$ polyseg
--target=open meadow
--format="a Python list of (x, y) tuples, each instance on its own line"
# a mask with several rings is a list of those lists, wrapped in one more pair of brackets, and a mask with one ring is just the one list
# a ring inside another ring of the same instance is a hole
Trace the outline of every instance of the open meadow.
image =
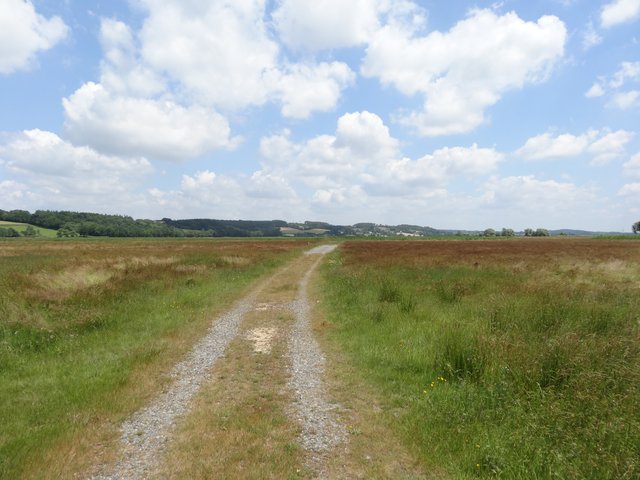
[(321, 289), (325, 291), (328, 344), (345, 352), (354, 369), (350, 374), (364, 377), (379, 399), (387, 421), (436, 478), (499, 477), (525, 479), (560, 478), (625, 479), (640, 478), (640, 242), (559, 238), (480, 241), (367, 241), (343, 243), (324, 266)]
[(169, 380), (166, 374), (205, 332), (216, 315), (226, 310), (255, 280), (264, 276), (308, 246), (310, 242), (287, 240), (82, 240), (58, 241), (14, 239), (0, 242), (0, 427), (0, 478), (67, 478), (90, 465), (97, 450), (119, 436), (118, 429), (122, 420), (154, 397)]

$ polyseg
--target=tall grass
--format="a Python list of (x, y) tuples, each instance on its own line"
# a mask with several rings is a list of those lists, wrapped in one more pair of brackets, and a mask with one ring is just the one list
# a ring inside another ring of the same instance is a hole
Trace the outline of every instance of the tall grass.
[(0, 478), (43, 477), (69, 476), (74, 472), (64, 471), (63, 459), (58, 459), (59, 465), (47, 465), (48, 452), (62, 450), (63, 443), (75, 441), (106, 425), (116, 424), (160, 388), (166, 379), (163, 375), (207, 328), (216, 313), (225, 308), (255, 279), (271, 271), (303, 246), (303, 242), (119, 241), (78, 241), (71, 242), (5, 242), (0, 247), (0, 379)]
[(473, 255), (460, 254), (456, 261), (452, 245), (432, 246), (424, 257), (411, 243), (393, 246), (398, 256), (384, 255), (384, 246), (367, 253), (365, 244), (344, 245), (342, 256), (335, 254), (324, 270), (326, 296), (334, 328), (332, 336), (351, 356), (362, 373), (378, 389), (394, 425), (427, 465), (445, 469), (455, 478), (499, 476), (505, 478), (640, 478), (640, 294), (640, 252), (632, 251), (612, 264), (615, 249), (604, 243), (601, 258), (584, 259), (579, 241), (560, 244), (554, 263), (549, 263), (549, 252), (544, 243), (534, 248), (528, 240), (512, 242), (491, 242), (471, 242)]

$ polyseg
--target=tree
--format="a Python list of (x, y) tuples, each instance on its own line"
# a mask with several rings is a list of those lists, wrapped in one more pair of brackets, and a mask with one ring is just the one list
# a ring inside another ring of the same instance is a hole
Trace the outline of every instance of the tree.
[(534, 234), (534, 230), (530, 228), (528, 228), (524, 230), (524, 235), (527, 237), (533, 236)]
[(533, 234), (533, 236), (539, 237), (543, 237), (550, 236), (550, 234), (548, 230), (543, 228), (538, 228)]
[(24, 237), (33, 237), (38, 236), (39, 232), (31, 225), (28, 225), (22, 233)]
[(511, 237), (515, 236), (515, 233), (513, 229), (505, 228), (503, 228), (501, 232), (501, 236), (506, 237)]
[(20, 233), (13, 228), (0, 228), (0, 237), (20, 237)]
[(60, 238), (78, 237), (79, 235), (78, 231), (74, 227), (73, 225), (65, 224), (57, 231), (57, 237)]
[(634, 234), (636, 234), (640, 233), (640, 221), (636, 222), (632, 225), (632, 230)]
[(496, 232), (495, 230), (491, 228), (486, 228), (488, 229), (485, 229), (482, 235), (486, 237), (492, 237), (496, 236)]

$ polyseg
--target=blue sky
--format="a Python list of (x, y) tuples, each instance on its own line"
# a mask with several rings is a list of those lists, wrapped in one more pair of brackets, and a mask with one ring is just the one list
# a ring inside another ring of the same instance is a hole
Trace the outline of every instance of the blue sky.
[(542, 227), (627, 231), (640, 215), (640, 0), (563, 0), (483, 2), (387, 0), (114, 0), (106, 1), (0, 0), (0, 209), (62, 209), (127, 214), (139, 218), (220, 218), (318, 220), (334, 223), (405, 223), (463, 229)]

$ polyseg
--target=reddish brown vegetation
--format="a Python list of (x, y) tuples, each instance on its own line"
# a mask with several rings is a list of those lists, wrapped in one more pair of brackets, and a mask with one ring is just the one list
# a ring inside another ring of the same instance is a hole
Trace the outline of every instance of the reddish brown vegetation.
[(640, 242), (574, 238), (538, 239), (523, 239), (508, 240), (448, 241), (362, 241), (345, 243), (341, 247), (346, 265), (358, 265), (362, 264), (386, 266), (413, 265), (435, 266), (448, 265), (484, 266), (495, 265), (530, 264), (542, 265), (555, 263), (560, 260), (602, 262), (618, 260), (640, 263)]

